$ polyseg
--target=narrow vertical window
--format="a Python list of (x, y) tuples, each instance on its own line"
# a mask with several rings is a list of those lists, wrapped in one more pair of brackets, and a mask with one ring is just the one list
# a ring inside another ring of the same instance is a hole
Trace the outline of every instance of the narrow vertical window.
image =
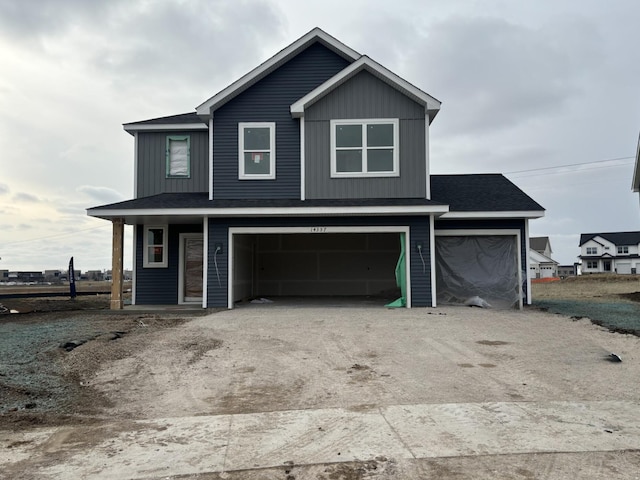
[(143, 267), (148, 268), (162, 268), (167, 267), (167, 226), (144, 226)]
[(166, 140), (166, 178), (190, 178), (190, 136), (168, 136)]

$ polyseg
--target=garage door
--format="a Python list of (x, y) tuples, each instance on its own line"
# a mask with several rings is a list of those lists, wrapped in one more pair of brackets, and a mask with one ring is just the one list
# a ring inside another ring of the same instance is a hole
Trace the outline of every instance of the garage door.
[(496, 308), (512, 308), (520, 306), (520, 281), (517, 237), (510, 235), (472, 235), (470, 236), (436, 236), (436, 291), (438, 304), (452, 304), (479, 303), (478, 298)]
[(616, 263), (616, 267), (617, 273), (622, 274), (631, 274), (631, 263), (629, 262), (627, 263)]
[(375, 296), (388, 300), (395, 300), (400, 294), (396, 285), (395, 270), (400, 251), (400, 233), (331, 233), (315, 234), (295, 233), (233, 234), (233, 302), (255, 298), (266, 298), (300, 296)]

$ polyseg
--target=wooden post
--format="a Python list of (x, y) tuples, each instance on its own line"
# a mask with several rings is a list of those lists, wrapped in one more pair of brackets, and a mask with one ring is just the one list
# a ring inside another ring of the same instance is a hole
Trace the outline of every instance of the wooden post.
[(112, 221), (113, 225), (112, 246), (112, 279), (111, 294), (110, 309), (123, 309), (123, 298), (122, 294), (123, 288), (123, 250), (124, 218), (114, 218)]

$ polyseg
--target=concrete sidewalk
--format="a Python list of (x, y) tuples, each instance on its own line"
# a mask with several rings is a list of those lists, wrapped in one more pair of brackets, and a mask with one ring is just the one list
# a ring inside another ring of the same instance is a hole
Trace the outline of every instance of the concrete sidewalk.
[[(45, 477), (73, 479), (100, 478), (144, 479), (276, 467), (372, 460), (384, 456), (395, 460), (446, 457), (500, 455), (551, 452), (602, 452), (640, 449), (640, 402), (620, 401), (596, 401), (592, 402), (511, 402), (399, 405), (376, 408), (302, 410), (249, 414), (185, 417), (128, 422), (112, 422), (103, 427), (67, 427), (35, 430), (11, 436), (13, 461), (20, 455), (37, 462), (36, 456), (42, 456), (42, 468), (31, 472)], [(43, 458), (63, 450), (69, 455), (64, 463), (49, 465)], [(88, 446), (82, 438), (95, 438), (99, 433), (104, 437), (102, 443)], [(8, 447), (4, 438), (0, 452), (0, 464), (5, 463), (1, 452)]]

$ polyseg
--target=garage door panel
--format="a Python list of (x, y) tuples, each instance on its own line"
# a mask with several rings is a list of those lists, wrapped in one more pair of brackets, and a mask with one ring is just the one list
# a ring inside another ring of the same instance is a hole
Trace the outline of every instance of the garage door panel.
[(616, 265), (617, 273), (622, 274), (631, 274), (631, 263), (617, 263)]

